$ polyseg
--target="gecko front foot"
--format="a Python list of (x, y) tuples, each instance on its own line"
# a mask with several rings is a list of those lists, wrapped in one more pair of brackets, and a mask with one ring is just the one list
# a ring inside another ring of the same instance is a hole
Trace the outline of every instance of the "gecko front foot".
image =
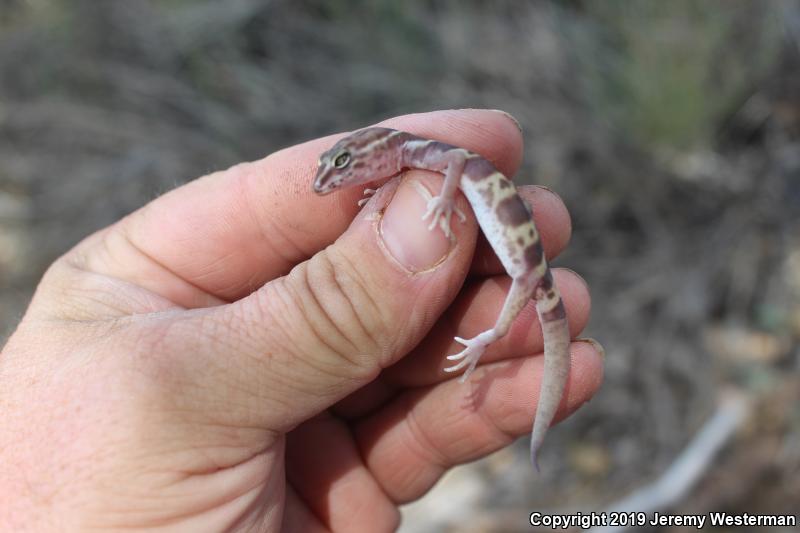
[(429, 199), (426, 212), (422, 218), (423, 221), (432, 216), (432, 221), (428, 228), (432, 231), (438, 222), (446, 237), (450, 237), (451, 233), (450, 226), (450, 218), (454, 210), (462, 222), (466, 221), (466, 217), (462, 211), (456, 206), (454, 198), (447, 198), (441, 195)]
[(377, 191), (377, 189), (366, 188), (365, 190), (364, 188), (363, 194), (364, 198), (360, 199), (357, 203), (358, 207), (363, 207), (369, 200)]
[(456, 341), (466, 346), (466, 348), (457, 354), (447, 356), (447, 360), (456, 361), (460, 360), (457, 364), (444, 368), (444, 372), (455, 372), (465, 367), (468, 367), (459, 380), (462, 383), (466, 381), (474, 370), (480, 358), (487, 346), (496, 340), (497, 336), (493, 329), (486, 331), (471, 339), (464, 339), (459, 337), (455, 337)]

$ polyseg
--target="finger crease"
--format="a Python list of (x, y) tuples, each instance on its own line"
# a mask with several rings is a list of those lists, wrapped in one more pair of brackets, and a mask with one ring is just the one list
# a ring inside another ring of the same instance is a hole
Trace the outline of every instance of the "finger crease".
[[(351, 310), (351, 314), (364, 335), (369, 341), (374, 349), (380, 346), (378, 338), (362, 319), (362, 313), (358, 312), (358, 308), (353, 302), (353, 298), (349, 297), (344, 285), (340, 281), (340, 275), (334, 266), (332, 278), (338, 290), (343, 296)], [(372, 309), (376, 309), (375, 301), (372, 297), (369, 290), (365, 289), (363, 281), (353, 276), (348, 279), (353, 280), (359, 293), (364, 296), (366, 301)], [(352, 268), (356, 265), (349, 264), (349, 270), (357, 274), (358, 269)], [(372, 315), (377, 317), (377, 314)]]
[[(229, 300), (215, 294), (209, 292), (181, 276), (165, 265), (136, 244), (129, 234), (128, 228), (124, 226), (120, 226), (119, 232), (124, 241), (137, 253), (154, 265), (175, 278), (189, 285), (202, 294), (213, 298), (217, 298), (229, 304)], [(106, 247), (106, 235), (103, 242)]]
[[(327, 312), (320, 299), (317, 295), (317, 292), (310, 278), (309, 272), (309, 268), (303, 266), (302, 271), (304, 283), (308, 290), (307, 291), (312, 304), (317, 310), (316, 315), (321, 317), (335, 330), (335, 334), (348, 343), (355, 349), (348, 337), (336, 321), (329, 317)], [(347, 357), (328, 340), (328, 335), (323, 334), (316, 326), (313, 317), (309, 316), (308, 311), (303, 311), (307, 314), (306, 322), (309, 326), (317, 338), (332, 352), (349, 361)]]
[(438, 453), (436, 447), (433, 442), (427, 435), (423, 428), (423, 426), (418, 420), (416, 411), (413, 405), (409, 405), (407, 411), (406, 424), (412, 441), (417, 444), (416, 449), (416, 453), (423, 461), (427, 461), (443, 469), (448, 468), (448, 461), (442, 454)]

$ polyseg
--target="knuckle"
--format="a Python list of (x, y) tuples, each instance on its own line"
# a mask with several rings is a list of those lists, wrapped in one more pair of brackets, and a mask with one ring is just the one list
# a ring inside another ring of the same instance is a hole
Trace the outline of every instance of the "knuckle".
[(390, 331), (381, 309), (372, 296), (372, 286), (346, 258), (329, 249), (317, 254), (308, 261), (295, 268), (283, 281), (284, 290), (292, 292), (288, 296), (300, 317), (291, 328), (303, 327), (304, 331), (294, 333), (294, 338), (306, 338), (318, 349), (327, 351), (344, 360), (354, 367), (373, 372), (386, 352), (386, 340)]

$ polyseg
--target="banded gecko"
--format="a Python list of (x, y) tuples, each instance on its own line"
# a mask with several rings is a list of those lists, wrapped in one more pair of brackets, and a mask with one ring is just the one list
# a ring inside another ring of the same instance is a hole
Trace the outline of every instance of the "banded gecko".
[[(372, 127), (356, 132), (342, 139), (321, 155), (313, 187), (317, 194), (324, 195), (340, 189), (391, 177), (406, 169), (424, 169), (444, 174), (444, 183), (440, 195), (430, 198), (423, 220), (432, 219), (429, 229), (433, 230), (438, 222), (445, 235), (450, 236), (450, 217), (454, 210), (463, 221), (465, 217), (455, 206), (455, 191), (460, 188), (468, 200), (483, 232), (512, 280), (512, 285), (494, 326), (470, 339), (454, 338), (466, 348), (446, 359), (457, 362), (443, 371), (454, 372), (466, 368), (460, 380), (465, 381), (475, 368), (486, 347), (506, 334), (514, 320), (531, 297), (535, 298), (544, 341), (544, 373), (531, 436), (531, 460), (538, 470), (537, 452), (560, 403), (570, 366), (569, 346), (570, 338), (565, 309), (544, 255), (541, 239), (533, 221), (531, 209), (518, 193), (513, 183), (481, 155), (445, 143), (421, 138), (406, 132), (386, 128)], [(365, 193), (375, 192), (368, 188)]]

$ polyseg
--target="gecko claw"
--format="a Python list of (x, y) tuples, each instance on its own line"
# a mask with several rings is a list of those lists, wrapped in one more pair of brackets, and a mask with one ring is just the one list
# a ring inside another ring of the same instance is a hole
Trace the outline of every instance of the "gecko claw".
[[(455, 361), (464, 358), (467, 354), (467, 350), (463, 350), (456, 354), (450, 355), (446, 357), (449, 360)], [(455, 337), (454, 340), (459, 343), (467, 345), (467, 340), (460, 337)]]

